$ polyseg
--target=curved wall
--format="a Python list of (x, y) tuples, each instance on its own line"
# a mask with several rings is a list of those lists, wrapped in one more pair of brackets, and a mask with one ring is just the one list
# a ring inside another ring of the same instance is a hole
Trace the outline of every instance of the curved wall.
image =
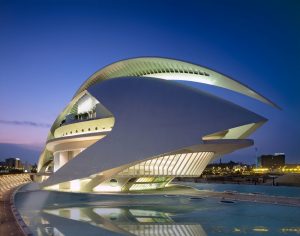
[(115, 116), (115, 125), (111, 132), (103, 139), (97, 142), (71, 160), (46, 181), (42, 185), (48, 186), (77, 179), (83, 179), (117, 167), (135, 163), (161, 154), (170, 152), (194, 145), (203, 143), (202, 138), (206, 135), (235, 127), (253, 123), (264, 122), (265, 118), (227, 101), (200, 91), (168, 81), (152, 78), (143, 79), (127, 78), (119, 78), (104, 81), (89, 88), (89, 93), (104, 104)]

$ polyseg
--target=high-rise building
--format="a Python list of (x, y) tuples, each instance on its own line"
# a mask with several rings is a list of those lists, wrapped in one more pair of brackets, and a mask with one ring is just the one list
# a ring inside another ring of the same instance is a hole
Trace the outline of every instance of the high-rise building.
[(19, 158), (8, 158), (5, 160), (6, 166), (7, 166), (11, 168), (17, 169), (21, 169), (22, 168), (22, 164)]
[(272, 155), (262, 155), (257, 159), (258, 167), (265, 168), (275, 169), (277, 168), (284, 167), (285, 165), (285, 154), (283, 153), (276, 153)]

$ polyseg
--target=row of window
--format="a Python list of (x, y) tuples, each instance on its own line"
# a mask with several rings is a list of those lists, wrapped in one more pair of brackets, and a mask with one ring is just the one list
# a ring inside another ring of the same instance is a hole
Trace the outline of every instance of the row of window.
[(137, 176), (199, 176), (202, 172), (204, 168), (211, 159), (215, 153), (211, 152), (195, 152), (193, 153), (184, 153), (169, 155), (162, 156), (158, 157), (145, 161), (141, 162), (126, 169), (119, 173), (117, 175), (124, 176), (132, 175)]
[(165, 69), (160, 68), (162, 69), (142, 71), (138, 73), (133, 73), (134, 76), (138, 76), (149, 75), (159, 73), (182, 73), (193, 74), (197, 74), (206, 76), (210, 76), (207, 72), (195, 70), (178, 69), (174, 68), (163, 68)]
[[(97, 131), (98, 129), (98, 127), (95, 127), (95, 129), (88, 128), (87, 130), (88, 132), (93, 131)], [(73, 133), (71, 130), (68, 134), (68, 132), (65, 133), (64, 132), (62, 136), (65, 136), (73, 134)], [(76, 130), (75, 130), (74, 134), (78, 133), (80, 131)], [(84, 132), (86, 131), (83, 129), (81, 129), (82, 134)], [(104, 127), (101, 129), (105, 130), (107, 128)]]

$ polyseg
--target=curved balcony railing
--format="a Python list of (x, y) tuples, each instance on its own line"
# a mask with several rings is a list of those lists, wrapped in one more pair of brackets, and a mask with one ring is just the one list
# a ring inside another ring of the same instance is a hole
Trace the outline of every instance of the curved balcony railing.
[(111, 131), (115, 121), (114, 117), (108, 117), (110, 118), (95, 119), (87, 120), (83, 120), (78, 122), (65, 125), (62, 126), (58, 128), (54, 131), (54, 138), (58, 138), (71, 136), (87, 134), (92, 133), (108, 132)]

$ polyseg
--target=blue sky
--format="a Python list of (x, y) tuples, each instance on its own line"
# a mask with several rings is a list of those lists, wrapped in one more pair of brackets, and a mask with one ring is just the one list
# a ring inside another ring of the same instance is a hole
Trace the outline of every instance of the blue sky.
[[(38, 149), (45, 141), (48, 130), (47, 124), (51, 124), (59, 113), (69, 101), (80, 85), (93, 73), (104, 66), (118, 60), (141, 56), (157, 56), (181, 59), (205, 66), (226, 74), (258, 91), (282, 107), (282, 111), (277, 110), (246, 97), (225, 90), (197, 84), (192, 85), (204, 89), (246, 107), (270, 120), (251, 137), (255, 140), (255, 146), (227, 156), (225, 160), (237, 160), (251, 163), (255, 162), (255, 147), (258, 155), (263, 153), (286, 152), (288, 163), (300, 162), (299, 138), (300, 128), (299, 122), (300, 110), (300, 1), (285, 1), (267, 0), (241, 1), (237, 0), (183, 1), (73, 1), (69, 0), (63, 1), (0, 1), (0, 109), (0, 143), (26, 144)], [(0, 159), (4, 157), (0, 149)], [(34, 123), (23, 123), (27, 121)]]

